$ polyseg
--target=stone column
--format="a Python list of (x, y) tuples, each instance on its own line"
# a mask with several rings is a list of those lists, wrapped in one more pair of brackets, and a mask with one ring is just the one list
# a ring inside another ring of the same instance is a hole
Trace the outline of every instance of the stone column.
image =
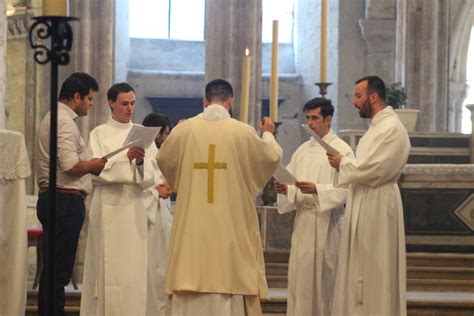
[(472, 165), (474, 162), (474, 104), (469, 104), (465, 106), (471, 111), (471, 125), (472, 129), (471, 132), (470, 151), (470, 161)]
[(474, 23), (474, 1), (452, 2), (451, 0), (449, 9), (450, 13), (449, 68), (449, 94), (448, 117), (448, 132), (462, 132), (462, 113), (463, 103), (467, 93), (466, 76), (466, 67), (469, 44), (472, 26)]
[(361, 34), (366, 43), (367, 48), (366, 61), (367, 66), (366, 70), (368, 74), (378, 75), (388, 84), (394, 82), (395, 49), (396, 31), (396, 24), (395, 13), (396, 5), (394, 0), (386, 0), (380, 1), (368, 0), (366, 3), (366, 19), (359, 20), (359, 24), (361, 28)]
[(462, 83), (451, 81), (449, 83), (449, 93), (448, 116), (448, 132), (455, 132), (460, 133), (462, 130), (462, 117), (463, 103), (466, 97), (468, 87), (464, 80)]
[(242, 58), (247, 47), (252, 57), (249, 108), (249, 124), (254, 125), (260, 120), (261, 106), (261, 77), (262, 67), (261, 62), (262, 46), (261, 42), (262, 30), (262, 0), (242, 0), (238, 1), (228, 0), (207, 0), (206, 4), (205, 51), (205, 82), (219, 78), (229, 81), (234, 89), (234, 97), (233, 116), (238, 119), (240, 112), (240, 101), (242, 66)]
[(86, 72), (93, 76), (98, 82), (100, 90), (95, 99), (95, 106), (90, 110), (88, 115), (80, 119), (80, 129), (85, 140), (88, 141), (89, 133), (94, 127), (107, 121), (110, 116), (110, 110), (107, 103), (106, 93), (107, 89), (111, 86), (114, 80), (114, 58), (115, 4), (115, 0), (104, 0), (98, 1), (92, 0), (70, 1), (70, 15), (81, 19), (75, 22), (71, 22), (74, 34), (74, 38), (73, 47), (71, 53), (71, 61), (69, 65), (64, 67), (60, 67), (60, 78), (59, 87), (62, 81), (72, 73), (78, 71)]
[(4, 129), (5, 125), (5, 92), (6, 70), (6, 49), (7, 27), (6, 5), (6, 1), (0, 1), (0, 128)]
[(407, 91), (409, 107), (420, 109), (419, 126), (418, 131), (443, 132), (448, 131), (448, 88), (449, 40), (449, 1), (441, 0), (398, 0), (397, 7), (399, 11), (397, 24), (396, 57), (397, 65), (396, 69), (397, 79), (405, 85)]
[[(45, 67), (36, 65), (28, 38), (29, 27), (32, 22), (31, 18), (34, 12), (30, 9), (22, 8), (17, 8), (13, 14), (7, 18), (7, 45), (5, 58), (8, 62), (6, 68), (5, 97), (5, 129), (14, 130), (20, 132), (25, 135), (25, 142), (29, 156), (30, 162), (34, 162), (34, 143), (38, 117), (36, 92), (37, 84), (35, 79), (38, 67)], [(26, 185), (27, 193), (32, 194), (35, 186), (34, 177), (36, 175), (33, 167), (31, 176), (26, 179)]]

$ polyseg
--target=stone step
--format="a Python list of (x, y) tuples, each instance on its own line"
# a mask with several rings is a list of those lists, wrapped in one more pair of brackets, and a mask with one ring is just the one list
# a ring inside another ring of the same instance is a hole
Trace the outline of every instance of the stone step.
[(275, 288), (287, 288), (288, 281), (286, 275), (267, 275), (266, 280), (267, 278), (267, 281), (268, 287)]
[[(445, 292), (427, 291), (414, 291), (412, 290), (407, 292), (407, 307), (409, 316), (470, 316), (474, 315), (474, 293), (470, 292), (449, 291)], [(286, 288), (273, 288), (269, 287), (269, 299), (261, 301), (263, 313), (267, 316), (285, 315), (287, 303), (287, 292)], [(66, 288), (66, 311), (69, 316), (78, 316), (80, 305), (80, 292)], [(38, 316), (36, 304), (37, 296), (37, 291), (28, 291), (26, 316)]]
[[(410, 316), (470, 316), (474, 315), (474, 293), (454, 292), (441, 292), (419, 291), (407, 291), (407, 314)], [(270, 298), (261, 302), (264, 315), (286, 315), (286, 304), (287, 294), (286, 289), (281, 289), (269, 288), (269, 294)]]
[[(82, 285), (78, 284), (80, 288), (76, 291), (70, 283), (65, 289), (66, 293), (65, 300), (65, 310), (68, 316), (79, 316), (81, 295), (82, 289)], [(37, 303), (38, 297), (38, 287), (34, 290), (28, 290), (27, 293), (26, 311), (25, 315), (28, 316), (38, 315)], [(28, 284), (28, 288), (31, 289), (31, 284)]]
[(270, 262), (272, 263), (266, 263), (265, 266), (266, 275), (268, 276), (271, 275), (287, 275), (288, 271), (288, 263), (276, 263)]
[(407, 279), (429, 279), (468, 280), (474, 281), (474, 267), (452, 267), (430, 266), (407, 266)]
[[(456, 267), (474, 267), (474, 254), (454, 253), (432, 253), (410, 252), (407, 255), (407, 266), (433, 266)], [(289, 257), (289, 251), (267, 250), (264, 255), (266, 263), (288, 263)]]
[(289, 261), (289, 250), (265, 250), (264, 253), (264, 259), (266, 263), (288, 263)]
[(474, 267), (474, 254), (450, 253), (420, 253), (407, 253), (407, 266), (430, 266), (453, 267)]
[(437, 279), (417, 279), (411, 278), (407, 280), (407, 290), (414, 291), (450, 291), (463, 292), (474, 293), (474, 280), (459, 280)]

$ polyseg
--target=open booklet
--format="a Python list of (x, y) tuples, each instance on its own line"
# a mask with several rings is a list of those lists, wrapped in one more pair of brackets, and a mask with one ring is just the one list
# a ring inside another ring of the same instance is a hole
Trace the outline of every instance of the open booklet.
[(287, 169), (280, 163), (277, 167), (273, 175), (278, 182), (282, 184), (291, 185), (295, 185), (296, 182), (298, 182), (297, 178)]
[(307, 125), (306, 124), (302, 124), (302, 126), (308, 134), (314, 138), (326, 151), (327, 152), (333, 154), (339, 154), (339, 152), (334, 148), (327, 143), (318, 135)]
[(110, 159), (109, 158), (121, 152), (126, 149), (131, 147), (138, 146), (146, 148), (153, 142), (160, 131), (161, 127), (146, 127), (139, 125), (133, 125), (122, 146), (106, 155), (102, 158)]

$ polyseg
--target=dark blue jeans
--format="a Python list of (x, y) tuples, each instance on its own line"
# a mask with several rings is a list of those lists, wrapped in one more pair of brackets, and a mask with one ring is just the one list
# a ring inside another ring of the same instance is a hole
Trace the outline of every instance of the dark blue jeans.
[[(55, 227), (56, 231), (55, 236), (55, 299), (54, 304), (55, 316), (61, 316), (66, 315), (64, 310), (65, 300), (65, 292), (64, 288), (69, 282), (72, 276), (73, 269), (80, 232), (84, 221), (85, 213), (85, 207), (83, 198), (81, 196), (68, 193), (57, 192), (57, 197)], [(44, 235), (44, 241), (43, 254), (44, 262), (39, 285), (38, 302), (39, 316), (53, 316), (46, 313), (48, 309), (46, 305), (47, 294), (47, 268), (46, 263), (49, 256), (48, 249), (48, 224), (49, 202), (49, 193), (40, 193), (37, 204), (37, 215), (43, 227)]]

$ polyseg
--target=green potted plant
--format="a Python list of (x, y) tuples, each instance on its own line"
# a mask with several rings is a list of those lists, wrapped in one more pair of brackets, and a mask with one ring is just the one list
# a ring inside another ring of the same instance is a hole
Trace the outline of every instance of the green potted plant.
[(406, 109), (407, 97), (406, 90), (400, 82), (396, 82), (391, 84), (386, 87), (386, 104), (392, 106), (392, 107), (398, 115), (401, 121), (407, 130), (409, 132), (413, 132), (415, 128), (419, 110), (413, 109)]
[(401, 109), (405, 108), (407, 100), (407, 97), (405, 89), (400, 82), (396, 82), (391, 84), (386, 87), (386, 103), (391, 106), (392, 106), (393, 109)]

